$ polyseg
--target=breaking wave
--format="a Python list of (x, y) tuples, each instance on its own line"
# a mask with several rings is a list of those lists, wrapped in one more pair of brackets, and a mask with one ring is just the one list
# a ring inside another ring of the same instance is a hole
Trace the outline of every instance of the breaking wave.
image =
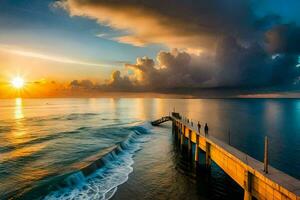
[(137, 126), (130, 128), (132, 132), (127, 139), (116, 146), (113, 150), (84, 168), (68, 176), (63, 180), (53, 186), (54, 189), (44, 198), (45, 200), (68, 199), (68, 200), (75, 199), (101, 199), (106, 200), (111, 198), (117, 190), (118, 186), (126, 182), (130, 173), (133, 171), (134, 159), (133, 161), (134, 154), (142, 148), (142, 144), (148, 141), (150, 137), (148, 133), (149, 133), (150, 126), (146, 124), (142, 126)]

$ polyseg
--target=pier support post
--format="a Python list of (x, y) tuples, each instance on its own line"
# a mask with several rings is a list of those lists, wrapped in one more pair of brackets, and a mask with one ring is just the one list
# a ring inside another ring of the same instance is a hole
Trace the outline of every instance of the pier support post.
[(245, 176), (244, 180), (245, 178), (244, 185), (244, 200), (252, 200), (252, 175), (249, 171), (245, 171)]
[(183, 148), (184, 141), (185, 133), (185, 126), (183, 126), (183, 131), (181, 133), (181, 137), (180, 144), (182, 150)]
[(192, 154), (192, 137), (191, 139), (192, 135), (192, 131), (190, 129), (189, 131), (189, 135), (188, 138), (189, 136), (188, 145), (188, 150), (189, 154)]
[(199, 148), (200, 138), (198, 134), (196, 134), (196, 139), (195, 154), (195, 162), (198, 162), (199, 160)]
[(211, 164), (210, 152), (210, 148), (211, 146), (209, 145), (211, 144), (206, 141), (206, 157), (205, 162), (206, 168), (210, 168)]
[(178, 145), (181, 141), (179, 140), (181, 140), (182, 126), (182, 124), (181, 123), (179, 127), (178, 128), (177, 135), (177, 139)]

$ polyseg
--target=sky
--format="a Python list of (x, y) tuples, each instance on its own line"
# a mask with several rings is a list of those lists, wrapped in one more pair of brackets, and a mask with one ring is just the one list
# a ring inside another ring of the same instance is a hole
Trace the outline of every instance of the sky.
[[(300, 1), (296, 0), (215, 0), (208, 1), (198, 0), (58, 0), (0, 0), (0, 98), (8, 98), (17, 96), (34, 97), (89, 96), (112, 92), (140, 92), (179, 93), (202, 93), (198, 91), (214, 91), (222, 96), (228, 90), (248, 92), (252, 94), (266, 92), (271, 94), (280, 92), (297, 96), (300, 79), (300, 16), (298, 10)], [(25, 85), (22, 90), (11, 87), (10, 81), (17, 76), (24, 78)]]

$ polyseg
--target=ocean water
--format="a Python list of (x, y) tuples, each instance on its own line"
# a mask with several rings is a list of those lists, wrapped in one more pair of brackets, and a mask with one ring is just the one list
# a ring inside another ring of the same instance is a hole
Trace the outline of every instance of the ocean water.
[(162, 116), (167, 115), (175, 109), (195, 122), (208, 123), (211, 134), (259, 160), (263, 160), (263, 144), (265, 135), (269, 137), (270, 145), (270, 165), (300, 179), (300, 132), (300, 100), (296, 99), (190, 99), (104, 98), (102, 99), (22, 99), (0, 100), (0, 199), (145, 199), (237, 199), (243, 197), (243, 191), (225, 174), (214, 163), (210, 171), (202, 169), (195, 170), (195, 166), (187, 160), (183, 154), (179, 152), (173, 140), (171, 132), (171, 124), (167, 123), (159, 127), (152, 127), (149, 122)]

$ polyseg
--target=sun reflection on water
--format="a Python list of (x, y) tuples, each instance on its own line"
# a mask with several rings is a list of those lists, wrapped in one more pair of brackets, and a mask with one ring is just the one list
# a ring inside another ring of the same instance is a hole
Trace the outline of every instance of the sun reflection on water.
[(15, 99), (14, 114), (15, 122), (14, 126), (14, 130), (9, 134), (8, 141), (9, 141), (13, 144), (20, 144), (26, 141), (24, 138), (24, 137), (26, 134), (26, 126), (25, 128), (24, 123), (21, 119), (25, 118), (24, 117), (23, 108), (23, 102), (22, 98), (17, 98)]
[(15, 119), (20, 119), (24, 118), (23, 111), (23, 103), (22, 98), (16, 98), (15, 101)]

